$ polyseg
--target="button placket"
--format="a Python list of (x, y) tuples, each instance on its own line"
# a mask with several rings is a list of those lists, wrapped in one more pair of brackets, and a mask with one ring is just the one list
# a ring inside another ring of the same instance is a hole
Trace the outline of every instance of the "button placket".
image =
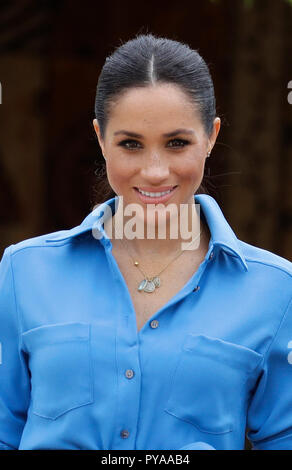
[[(115, 425), (116, 431), (111, 443), (112, 448), (122, 450), (134, 448), (135, 442), (135, 437), (137, 432), (139, 420), (141, 392), (141, 367), (139, 353), (139, 343), (137, 335), (137, 328), (134, 308), (128, 295), (125, 295), (127, 286), (123, 277), (110, 251), (107, 251), (108, 259), (117, 281), (115, 285), (117, 295), (120, 295), (125, 302), (118, 303), (118, 320), (116, 336), (116, 355), (118, 390), (115, 409)], [(127, 312), (131, 312), (130, 316)]]

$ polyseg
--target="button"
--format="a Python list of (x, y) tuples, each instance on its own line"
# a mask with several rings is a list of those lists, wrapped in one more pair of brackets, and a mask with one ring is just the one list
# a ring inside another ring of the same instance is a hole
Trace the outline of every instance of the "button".
[(211, 260), (214, 256), (214, 252), (212, 251), (209, 256), (209, 260)]
[(193, 290), (193, 292), (195, 292), (199, 290), (200, 288), (199, 284), (198, 286), (196, 286)]
[(125, 374), (127, 378), (131, 379), (134, 375), (134, 371), (130, 369), (126, 370)]
[(126, 438), (130, 437), (129, 436), (129, 431), (127, 430), (123, 430), (120, 432), (120, 436), (125, 439)]
[(159, 324), (160, 323), (156, 320), (152, 320), (150, 324), (151, 328), (157, 328)]

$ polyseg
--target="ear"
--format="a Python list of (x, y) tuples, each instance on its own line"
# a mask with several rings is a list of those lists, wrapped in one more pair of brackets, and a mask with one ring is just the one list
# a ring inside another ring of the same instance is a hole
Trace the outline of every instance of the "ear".
[(104, 147), (104, 142), (101, 136), (100, 130), (97, 119), (93, 119), (93, 126), (98, 139), (99, 144), (102, 150), (102, 153), (105, 159), (104, 152), (105, 154)]
[(213, 127), (212, 133), (209, 139), (208, 139), (210, 147), (209, 149), (208, 147), (208, 151), (211, 151), (214, 146), (221, 126), (221, 121), (219, 117), (214, 118)]

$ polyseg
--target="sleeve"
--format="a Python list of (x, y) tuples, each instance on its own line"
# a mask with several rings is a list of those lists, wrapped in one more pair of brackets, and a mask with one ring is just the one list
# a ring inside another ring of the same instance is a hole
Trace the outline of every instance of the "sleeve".
[(292, 450), (292, 306), (291, 299), (286, 310), (276, 333), (265, 355), (261, 374), (256, 386), (255, 391), (250, 401), (247, 418), (247, 437), (250, 441), (252, 445), (252, 450)]
[(19, 330), (13, 280), (13, 275), (11, 263), (11, 246), (5, 249), (0, 264), (0, 450), (13, 450), (18, 449), (24, 425), (25, 426), (27, 410), (30, 398), (30, 385), (29, 374), (25, 359), (19, 347)]

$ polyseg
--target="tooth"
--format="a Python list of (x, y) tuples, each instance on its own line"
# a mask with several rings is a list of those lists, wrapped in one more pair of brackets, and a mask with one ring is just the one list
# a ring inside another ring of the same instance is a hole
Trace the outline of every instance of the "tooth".
[(171, 188), (170, 190), (163, 192), (156, 192), (158, 193), (148, 192), (140, 190), (139, 191), (143, 194), (149, 197), (159, 197), (163, 195), (167, 194), (171, 192)]

